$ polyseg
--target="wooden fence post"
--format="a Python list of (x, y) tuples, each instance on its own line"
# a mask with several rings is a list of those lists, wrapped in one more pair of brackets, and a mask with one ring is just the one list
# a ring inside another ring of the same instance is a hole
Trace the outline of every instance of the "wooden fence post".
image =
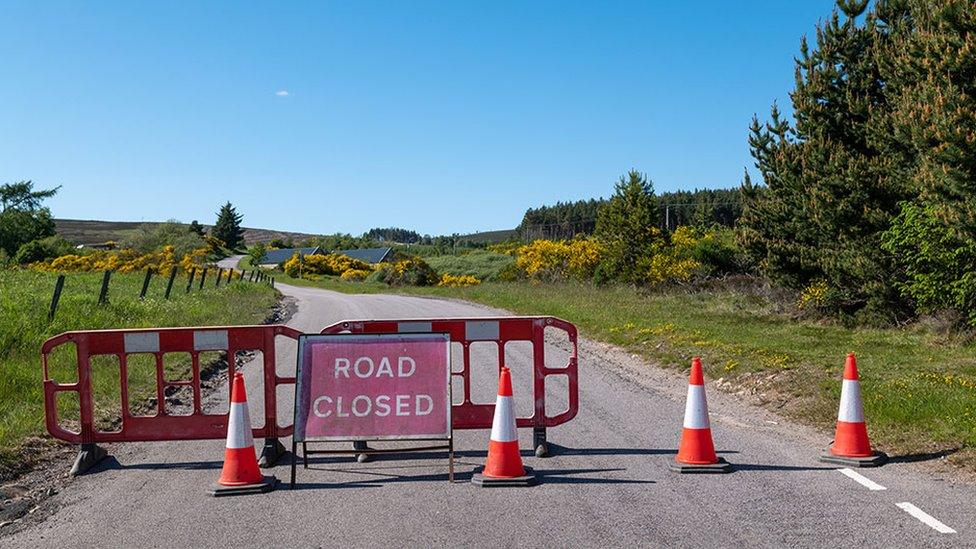
[(98, 299), (98, 304), (104, 304), (108, 302), (108, 291), (112, 270), (106, 270), (103, 275), (101, 287)]
[(193, 267), (190, 272), (188, 276), (188, 282), (186, 288), (186, 293), (190, 293), (192, 286), (195, 276), (196, 271), (196, 267)]
[(218, 268), (215, 279), (216, 279), (215, 286), (215, 287), (219, 287), (221, 281), (222, 273), (223, 275), (223, 270), (222, 268)]
[(176, 276), (178, 272), (178, 267), (174, 266), (171, 271), (168, 281), (165, 293), (165, 299), (169, 299), (171, 292)]
[(140, 300), (144, 299), (148, 289), (153, 272), (152, 268), (147, 268), (146, 273), (140, 294)]
[(202, 271), (199, 285), (199, 289), (203, 289), (204, 284), (208, 268), (204, 267)]
[(57, 279), (56, 284), (52, 298), (48, 315), (48, 320), (53, 322), (65, 281), (65, 274), (60, 274)]

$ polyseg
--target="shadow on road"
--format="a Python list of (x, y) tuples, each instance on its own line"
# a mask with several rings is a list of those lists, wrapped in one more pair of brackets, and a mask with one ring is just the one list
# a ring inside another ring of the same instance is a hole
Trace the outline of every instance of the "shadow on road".
[[(634, 456), (677, 455), (677, 449), (645, 448), (573, 448), (549, 442), (550, 457), (567, 456)], [(446, 459), (447, 453), (443, 451), (423, 452), (405, 452), (404, 453), (384, 454), (373, 455), (373, 461), (398, 461)], [(309, 462), (318, 464), (345, 463), (355, 459), (351, 456), (309, 456)], [(460, 450), (455, 452), (456, 458), (475, 458), (484, 459), (487, 455), (487, 450)], [(524, 449), (520, 452), (523, 458), (534, 458), (534, 451), (530, 449)], [(726, 455), (740, 453), (732, 450), (720, 451), (716, 453)]]
[(961, 447), (954, 447), (932, 452), (908, 454), (889, 456), (889, 463), (910, 463), (941, 459), (961, 450)]
[(195, 470), (222, 469), (223, 461), (198, 461), (163, 463), (139, 463), (128, 465), (122, 464), (113, 456), (109, 455), (93, 468), (89, 470), (88, 474), (112, 470), (174, 470), (178, 469), (187, 470)]
[(831, 470), (838, 468), (833, 466), (795, 466), (768, 464), (744, 464), (732, 463), (733, 471), (808, 471)]
[[(296, 489), (306, 490), (311, 489), (325, 489), (338, 486), (378, 486), (388, 484), (406, 482), (446, 482), (448, 478), (447, 472), (430, 474), (411, 475), (391, 472), (411, 467), (416, 468), (424, 466), (390, 467), (358, 467), (354, 469), (338, 469), (310, 466), (308, 470), (363, 475), (371, 478), (345, 483), (301, 483), (301, 473), (299, 473)], [(534, 469), (539, 484), (601, 484), (608, 485), (631, 484), (655, 484), (653, 480), (596, 477), (581, 477), (576, 475), (602, 474), (626, 471), (622, 468), (610, 468), (590, 469), (581, 468), (577, 469)], [(470, 481), (475, 468), (480, 468), (481, 464), (467, 463), (458, 463), (455, 473), (455, 483), (466, 483)]]

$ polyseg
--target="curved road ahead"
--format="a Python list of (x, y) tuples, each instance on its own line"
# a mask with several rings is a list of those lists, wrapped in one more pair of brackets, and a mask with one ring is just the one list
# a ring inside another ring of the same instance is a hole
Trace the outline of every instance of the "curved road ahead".
[[(586, 341), (580, 351), (580, 415), (569, 424), (549, 430), (556, 456), (541, 460), (530, 455), (531, 431), (520, 432), (524, 458), (541, 476), (541, 484), (532, 488), (483, 489), (466, 482), (448, 483), (445, 456), (436, 453), (392, 456), (361, 465), (346, 457), (317, 459), (309, 471), (299, 470), (300, 490), (281, 489), (265, 495), (214, 499), (205, 493), (220, 474), (223, 441), (115, 445), (108, 448), (112, 456), (96, 473), (77, 478), (51, 501), (62, 508), (47, 519), (0, 541), (4, 547), (71, 547), (430, 546), (594, 546), (827, 547), (976, 547), (976, 486), (943, 479), (918, 464), (895, 463), (863, 471), (857, 480), (815, 459), (830, 438), (740, 403), (710, 387), (709, 396), (716, 447), (737, 469), (729, 475), (682, 476), (667, 469), (676, 449), (684, 407), (685, 379), (649, 366), (614, 348)], [(312, 332), (342, 319), (496, 315), (505, 313), (453, 301), (386, 295), (356, 296), (279, 284), (281, 292), (297, 300), (298, 310), (288, 324)], [(485, 430), (457, 432), (461, 480), (483, 462), (488, 435)], [(486, 373), (474, 396), (492, 401), (496, 380)], [(517, 384), (516, 399), (524, 410), (527, 393)], [(939, 533), (930, 517), (958, 533)], [(273, 471), (281, 480), (289, 476), (284, 463)], [(260, 407), (259, 392), (251, 389), (251, 407)], [(281, 357), (279, 368), (294, 368)], [(528, 359), (515, 352), (514, 362)]]

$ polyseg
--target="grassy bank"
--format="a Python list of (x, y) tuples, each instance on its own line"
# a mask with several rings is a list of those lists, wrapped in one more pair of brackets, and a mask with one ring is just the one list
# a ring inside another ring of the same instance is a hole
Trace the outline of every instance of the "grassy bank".
[(709, 378), (722, 381), (723, 388), (743, 394), (789, 417), (830, 431), (835, 420), (845, 353), (856, 352), (861, 375), (865, 409), (874, 444), (890, 453), (920, 460), (928, 454), (947, 454), (950, 461), (976, 471), (976, 346), (971, 337), (943, 332), (922, 324), (896, 329), (855, 329), (794, 318), (763, 296), (743, 291), (649, 294), (627, 287), (597, 287), (587, 284), (488, 283), (468, 288), (389, 288), (380, 284), (349, 283), (331, 279), (300, 281), (281, 276), (281, 282), (317, 286), (349, 293), (394, 292), (460, 298), (526, 314), (551, 314), (576, 323), (588, 337), (622, 346), (670, 369), (687, 369), (691, 355), (702, 355)]
[[(4, 373), (0, 378), (0, 478), (6, 478), (17, 470), (20, 447), (28, 437), (44, 433), (42, 378), (39, 356), (40, 345), (45, 339), (65, 331), (116, 328), (238, 324), (257, 323), (266, 318), (276, 299), (274, 291), (266, 285), (235, 282), (214, 289), (212, 279), (202, 291), (195, 286), (190, 294), (185, 293), (185, 281), (176, 284), (170, 300), (163, 300), (166, 279), (155, 277), (145, 300), (137, 299), (143, 280), (143, 274), (114, 274), (111, 281), (108, 304), (97, 305), (97, 296), (101, 281), (102, 273), (68, 274), (55, 321), (47, 321), (47, 312), (56, 278), (55, 274), (16, 270), (0, 270), (0, 366)], [(73, 357), (66, 352), (52, 357), (52, 371), (58, 380), (73, 381), (77, 378)], [(118, 393), (118, 378), (109, 376), (96, 376), (93, 382), (97, 401), (105, 401), (104, 394)], [(151, 368), (134, 368), (130, 373), (130, 385), (138, 391), (154, 383)], [(167, 372), (179, 375), (186, 365), (167, 364)], [(68, 400), (66, 409), (69, 420), (77, 411)]]

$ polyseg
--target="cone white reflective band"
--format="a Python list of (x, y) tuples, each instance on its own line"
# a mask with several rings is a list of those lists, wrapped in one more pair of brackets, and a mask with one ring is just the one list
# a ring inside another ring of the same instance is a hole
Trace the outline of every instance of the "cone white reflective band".
[(704, 385), (689, 385), (688, 389), (683, 427), (691, 429), (710, 429)]
[(497, 442), (506, 442), (517, 441), (516, 420), (513, 411), (512, 396), (497, 396), (495, 407), (490, 439)]
[(230, 416), (228, 426), (226, 448), (235, 449), (253, 447), (253, 440), (249, 414), (246, 403), (231, 403), (230, 408)]
[(838, 418), (838, 421), (853, 423), (859, 423), (864, 422), (864, 418), (859, 383), (857, 380), (845, 380), (843, 382)]

